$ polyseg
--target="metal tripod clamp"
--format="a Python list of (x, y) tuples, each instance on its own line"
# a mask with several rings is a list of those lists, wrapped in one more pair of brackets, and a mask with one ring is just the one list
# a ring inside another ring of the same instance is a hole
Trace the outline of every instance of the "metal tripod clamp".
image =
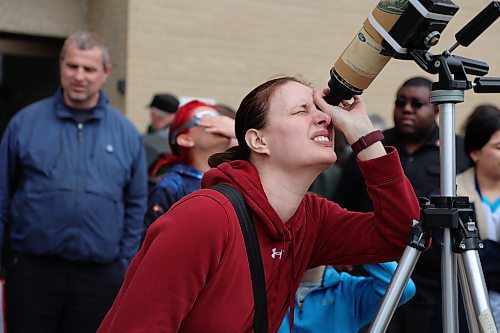
[(422, 207), (421, 216), (421, 221), (424, 228), (450, 228), (453, 242), (452, 248), (453, 252), (459, 254), (469, 250), (478, 250), (484, 247), (482, 242), (479, 238), (479, 234), (477, 226), (475, 211), (468, 197), (460, 196), (433, 196), (427, 204)]
[[(423, 223), (415, 223), (411, 229), (407, 245), (420, 251), (425, 251), (426, 248), (430, 238), (430, 231), (426, 230), (422, 224)], [(413, 221), (416, 222), (418, 221)]]
[(452, 230), (452, 234), (454, 242), (452, 248), (455, 253), (462, 253), (469, 250), (475, 250), (482, 249), (484, 246), (482, 242), (479, 238), (479, 234), (475, 217), (475, 213), (473, 208), (459, 209), (459, 228)]

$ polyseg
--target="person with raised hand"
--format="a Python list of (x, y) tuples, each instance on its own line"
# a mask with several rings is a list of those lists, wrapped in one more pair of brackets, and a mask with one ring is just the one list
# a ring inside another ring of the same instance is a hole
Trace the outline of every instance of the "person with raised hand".
[[(201, 189), (179, 200), (149, 228), (143, 245), (130, 266), (121, 290), (98, 332), (246, 332), (254, 329), (254, 302), (251, 279), (245, 244), (236, 213), (228, 198), (209, 186), (222, 183), (230, 185), (240, 192), (250, 208), (260, 247), (267, 292), (267, 326), (270, 332), (277, 331), (288, 309), (293, 313), (295, 293), (306, 270), (322, 265), (373, 263), (395, 260), (402, 254), (413, 220), (419, 218), (419, 206), (413, 190), (402, 170), (395, 148), (382, 146), (379, 133), (375, 132), (360, 97), (336, 107), (326, 103), (321, 92), (294, 77), (280, 77), (268, 81), (253, 89), (242, 101), (236, 114), (235, 133), (238, 145), (211, 156), (209, 162), (211, 169), (204, 173)], [(366, 178), (368, 190), (375, 204), (373, 212), (361, 213), (348, 211), (330, 201), (308, 192), (309, 187), (319, 173), (336, 161), (332, 142), (334, 127), (343, 132), (357, 157)]]

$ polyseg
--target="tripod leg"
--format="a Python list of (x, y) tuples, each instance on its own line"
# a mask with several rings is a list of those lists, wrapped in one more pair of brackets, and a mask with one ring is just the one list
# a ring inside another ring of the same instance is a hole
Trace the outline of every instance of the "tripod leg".
[(441, 258), (442, 262), (442, 271), (441, 269), (442, 284), (443, 332), (447, 333), (454, 333), (458, 332), (458, 296), (457, 273), (457, 266), (455, 254), (452, 252), (450, 229), (446, 228), (443, 231), (443, 237), (442, 254)]
[[(455, 149), (456, 145), (455, 130), (455, 105), (453, 99), (450, 99), (439, 106), (439, 136), (442, 143), (440, 146), (440, 168), (441, 176), (440, 181), (441, 195), (446, 196), (454, 196), (456, 193), (456, 170)], [(443, 235), (442, 256), (441, 263), (442, 270), (441, 278), (442, 284), (443, 328), (443, 332), (448, 333), (454, 333), (458, 332), (458, 301), (457, 294), (458, 288), (456, 259), (452, 250), (451, 233), (449, 228), (443, 228)], [(463, 91), (457, 91), (457, 96), (463, 97)]]
[(397, 268), (393, 276), (379, 308), (368, 332), (373, 333), (385, 332), (393, 315), (405, 287), (416, 264), (421, 253), (421, 251), (411, 246), (407, 246), (400, 260)]
[(480, 333), (479, 324), (477, 320), (476, 315), (474, 309), (474, 305), (472, 300), (472, 296), (469, 287), (470, 283), (467, 279), (467, 277), (462, 257), (458, 255), (458, 265), (459, 279), (462, 292), (462, 296), (464, 303), (467, 321), (470, 333)]
[(467, 250), (460, 255), (464, 265), (464, 269), (467, 279), (468, 286), (470, 290), (470, 294), (474, 305), (476, 317), (479, 324), (483, 332), (496, 333), (497, 331), (496, 325), (492, 314), (485, 282), (481, 265), (478, 254), (476, 250)]

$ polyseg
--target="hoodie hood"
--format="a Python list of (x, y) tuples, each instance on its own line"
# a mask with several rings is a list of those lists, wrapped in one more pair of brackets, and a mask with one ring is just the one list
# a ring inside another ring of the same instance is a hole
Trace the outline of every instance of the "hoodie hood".
[(234, 187), (241, 193), (257, 218), (265, 231), (271, 238), (278, 240), (290, 240), (290, 232), (280, 218), (269, 202), (262, 186), (258, 172), (252, 164), (246, 161), (240, 160), (220, 164), (218, 167), (211, 169), (205, 173), (202, 179), (202, 189), (218, 183), (225, 183)]

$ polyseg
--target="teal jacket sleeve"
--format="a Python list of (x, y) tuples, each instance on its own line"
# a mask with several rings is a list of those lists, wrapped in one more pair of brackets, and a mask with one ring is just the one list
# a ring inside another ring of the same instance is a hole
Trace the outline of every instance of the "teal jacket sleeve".
[[(355, 279), (351, 287), (353, 295), (355, 295), (355, 308), (360, 310), (354, 312), (362, 327), (373, 320), (383, 297), (397, 266), (397, 262), (386, 262), (388, 263), (372, 264), (363, 265), (363, 266), (370, 276), (360, 279)], [(410, 279), (404, 289), (398, 306), (404, 304), (414, 296), (416, 289), (414, 282)]]

